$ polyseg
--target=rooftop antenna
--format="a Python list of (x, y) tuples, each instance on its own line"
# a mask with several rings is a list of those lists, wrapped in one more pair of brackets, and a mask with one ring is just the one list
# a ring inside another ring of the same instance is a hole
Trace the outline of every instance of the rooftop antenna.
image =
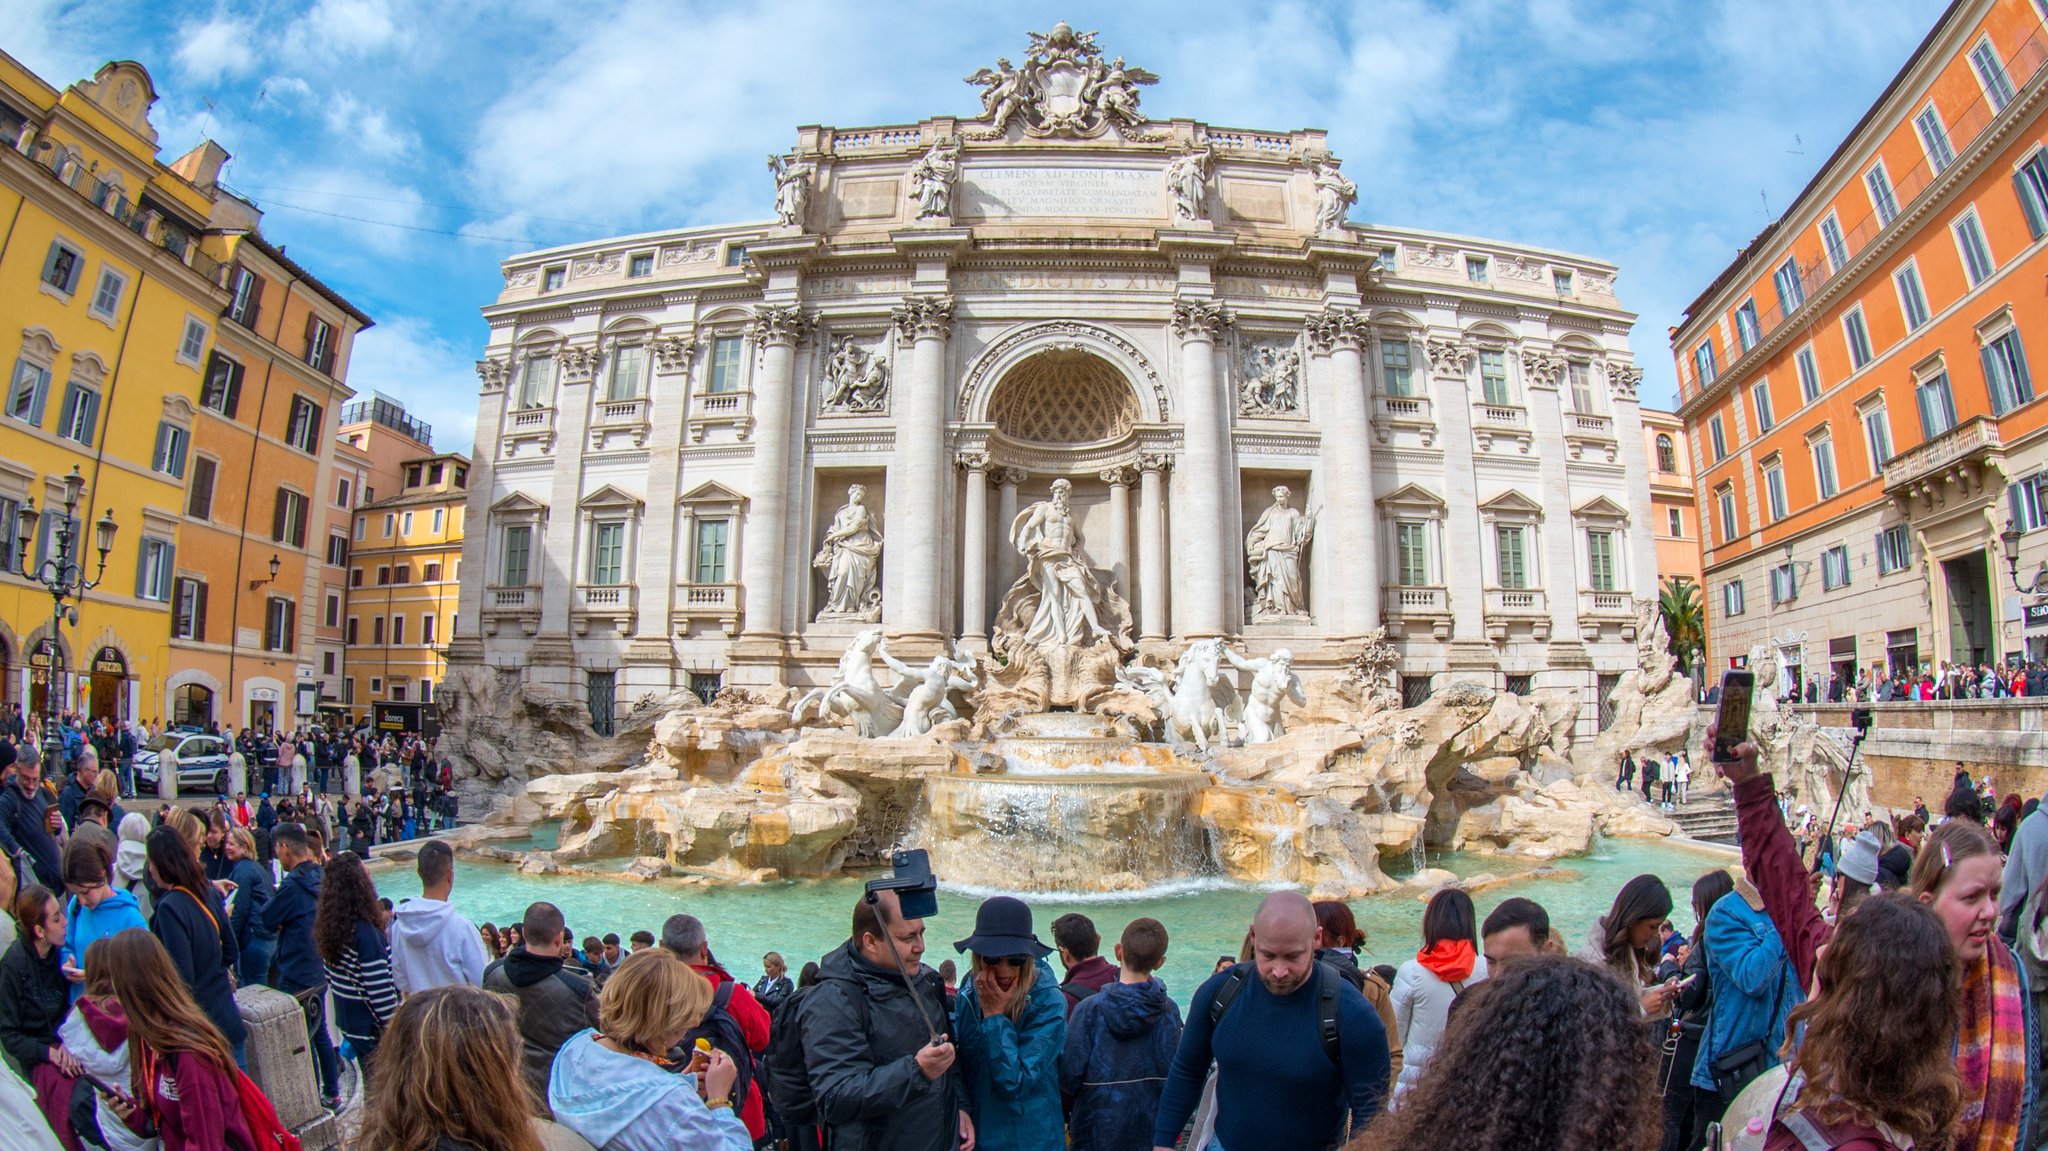
[(1791, 150), (1787, 150), (1787, 154), (1799, 155), (1803, 156), (1805, 154), (1803, 150), (1803, 140), (1799, 134), (1795, 133), (1795, 142), (1796, 148)]
[(1761, 189), (1759, 193), (1763, 208), (1763, 213), (1767, 222), (1773, 220), (1774, 218), (1769, 207), (1767, 192)]

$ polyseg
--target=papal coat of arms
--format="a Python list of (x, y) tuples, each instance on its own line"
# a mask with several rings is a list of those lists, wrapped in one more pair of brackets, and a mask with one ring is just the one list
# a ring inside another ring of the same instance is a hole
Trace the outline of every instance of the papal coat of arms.
[(1106, 62), (1095, 42), (1096, 32), (1078, 33), (1062, 21), (1046, 34), (1033, 33), (1022, 65), (1014, 68), (1006, 57), (966, 78), (967, 82), (985, 88), (982, 97), (987, 128), (968, 137), (983, 140), (1000, 138), (1013, 120), (1021, 122), (1026, 133), (1037, 138), (1058, 135), (1094, 137), (1114, 125), (1128, 137), (1145, 122), (1139, 110), (1138, 86), (1157, 83), (1158, 75), (1127, 64), (1121, 56)]

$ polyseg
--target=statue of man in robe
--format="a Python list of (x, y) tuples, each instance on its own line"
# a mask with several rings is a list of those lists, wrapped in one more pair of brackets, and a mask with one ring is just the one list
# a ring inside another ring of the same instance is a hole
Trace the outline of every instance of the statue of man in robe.
[(1304, 514), (1290, 507), (1290, 489), (1283, 485), (1272, 488), (1273, 502), (1246, 537), (1246, 552), (1254, 590), (1254, 615), (1259, 618), (1308, 615), (1303, 559), (1314, 530), (1314, 514)]

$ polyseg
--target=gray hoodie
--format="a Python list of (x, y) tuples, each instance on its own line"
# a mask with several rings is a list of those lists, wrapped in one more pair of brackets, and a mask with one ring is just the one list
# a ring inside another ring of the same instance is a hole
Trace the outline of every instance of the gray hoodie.
[(436, 987), (460, 984), (480, 987), (488, 960), (483, 950), (478, 929), (445, 901), (417, 897), (399, 904), (393, 915), (391, 933), (393, 980), (402, 993), (413, 994)]

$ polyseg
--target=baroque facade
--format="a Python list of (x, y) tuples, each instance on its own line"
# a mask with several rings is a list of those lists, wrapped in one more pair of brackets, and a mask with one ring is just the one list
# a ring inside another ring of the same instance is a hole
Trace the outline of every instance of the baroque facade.
[[(879, 626), (893, 655), (913, 662), (952, 652), (1014, 670), (1023, 652), (1058, 636), (1115, 662), (1169, 662), (1187, 640), (1219, 636), (1259, 657), (1287, 648), (1304, 678), (1335, 675), (1383, 627), (1411, 699), (1454, 677), (1510, 689), (1578, 688), (1590, 732), (1601, 692), (1636, 661), (1637, 599), (1654, 600), (1657, 561), (1633, 364), (1611, 263), (1512, 244), (1346, 221), (1358, 193), (1319, 131), (1255, 132), (1140, 114), (1138, 86), (1152, 79), (1063, 25), (1034, 39), (1022, 66), (982, 69), (982, 113), (872, 129), (807, 128), (773, 165), (775, 221), (596, 240), (510, 258), (484, 355), (458, 635), (449, 644), (451, 690), (465, 666), (522, 671), (534, 690), (589, 702), (598, 728), (647, 692), (819, 686), (861, 634)], [(1051, 706), (1086, 706), (1054, 686)]]

